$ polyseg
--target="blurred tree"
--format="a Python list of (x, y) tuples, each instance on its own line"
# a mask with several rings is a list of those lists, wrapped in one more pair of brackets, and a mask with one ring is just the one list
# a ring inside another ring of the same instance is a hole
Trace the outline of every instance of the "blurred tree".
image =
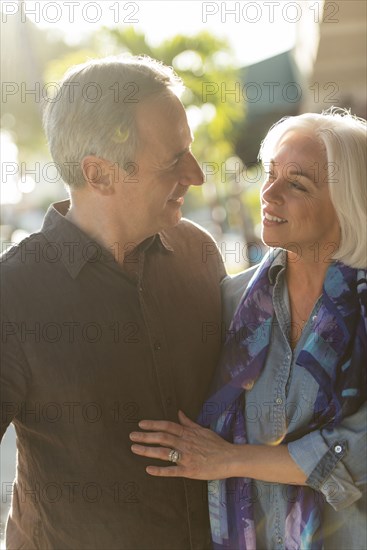
[(44, 70), (47, 62), (78, 48), (66, 45), (62, 38), (62, 33), (43, 30), (22, 15), (23, 4), (21, 2), (19, 11), (4, 22), (2, 16), (0, 23), (1, 46), (0, 57), (2, 85), (1, 110), (1, 127), (10, 132), (20, 151), (20, 160), (26, 160), (37, 151), (46, 151), (46, 146), (42, 129), (42, 106), (44, 99), (47, 95), (47, 85), (44, 76)]

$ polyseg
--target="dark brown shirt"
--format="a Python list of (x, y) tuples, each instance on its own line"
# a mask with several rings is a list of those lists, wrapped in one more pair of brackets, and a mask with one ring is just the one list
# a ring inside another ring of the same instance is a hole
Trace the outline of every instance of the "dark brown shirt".
[(17, 433), (18, 460), (11, 512), (7, 526), (7, 549), (153, 549), (202, 549), (210, 547), (206, 482), (149, 476), (144, 468), (156, 461), (133, 455), (128, 433), (137, 429), (140, 418), (176, 420), (179, 407), (194, 420), (207, 394), (220, 349), (220, 281), (225, 275), (223, 264), (211, 237), (190, 222), (182, 221), (175, 227), (145, 241), (128, 255), (122, 267), (115, 262), (112, 253), (99, 246), (63, 216), (69, 207), (67, 201), (50, 207), (42, 228), (2, 257), (2, 289), (1, 436), (12, 421)]

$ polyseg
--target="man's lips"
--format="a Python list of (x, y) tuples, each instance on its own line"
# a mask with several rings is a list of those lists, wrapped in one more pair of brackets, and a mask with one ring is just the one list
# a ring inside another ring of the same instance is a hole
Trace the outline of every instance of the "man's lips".
[(184, 196), (180, 196), (178, 197), (174, 197), (169, 199), (168, 202), (169, 202), (182, 205), (184, 204)]

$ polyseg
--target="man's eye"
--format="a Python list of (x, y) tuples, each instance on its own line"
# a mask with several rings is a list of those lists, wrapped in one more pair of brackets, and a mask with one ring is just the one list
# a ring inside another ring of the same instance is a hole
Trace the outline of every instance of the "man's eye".
[(178, 160), (175, 161), (165, 168), (164, 171), (168, 172), (172, 170), (177, 166), (178, 162)]

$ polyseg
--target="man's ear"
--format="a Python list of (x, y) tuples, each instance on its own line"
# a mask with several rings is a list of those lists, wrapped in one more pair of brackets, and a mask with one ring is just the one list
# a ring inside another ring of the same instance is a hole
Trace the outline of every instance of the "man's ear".
[(91, 187), (93, 191), (103, 195), (110, 195), (114, 193), (114, 172), (111, 168), (111, 163), (103, 158), (94, 156), (85, 156), (81, 162), (81, 166), (86, 183)]

